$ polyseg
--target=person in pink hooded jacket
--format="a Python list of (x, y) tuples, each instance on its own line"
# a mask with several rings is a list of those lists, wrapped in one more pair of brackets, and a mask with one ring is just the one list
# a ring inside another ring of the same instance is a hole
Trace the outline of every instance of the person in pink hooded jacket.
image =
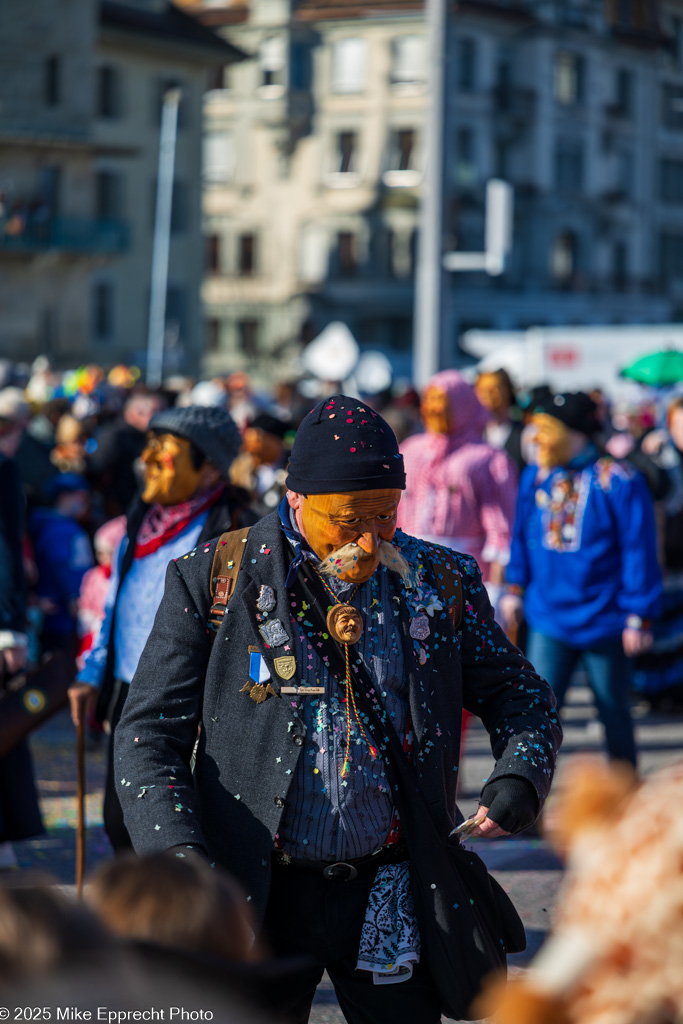
[(405, 532), (474, 556), (478, 562), (494, 605), (509, 556), (518, 484), (516, 467), (505, 451), (497, 449), (481, 439), (489, 415), (477, 398), (473, 388), (457, 370), (445, 370), (432, 377), (422, 393), (420, 410), (425, 432), (407, 438), (401, 446), (406, 468), (407, 487), (398, 510), (398, 524)]

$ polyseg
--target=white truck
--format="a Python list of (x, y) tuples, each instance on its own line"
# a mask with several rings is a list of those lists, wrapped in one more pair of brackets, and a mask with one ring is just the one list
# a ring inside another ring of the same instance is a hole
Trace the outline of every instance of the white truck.
[(600, 387), (612, 398), (633, 390), (634, 384), (618, 375), (622, 369), (644, 355), (666, 349), (683, 350), (683, 324), (662, 324), (637, 326), (623, 325), (592, 327), (534, 327), (524, 331), (469, 330), (461, 337), (461, 347), (479, 360), (476, 370), (506, 368), (517, 387), (530, 387), (544, 382), (555, 391), (589, 390)]

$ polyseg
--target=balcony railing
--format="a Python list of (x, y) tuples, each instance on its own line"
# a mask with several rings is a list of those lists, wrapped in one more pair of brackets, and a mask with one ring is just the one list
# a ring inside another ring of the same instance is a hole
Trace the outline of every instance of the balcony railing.
[(24, 218), (21, 214), (10, 214), (0, 219), (0, 252), (30, 253), (57, 250), (78, 253), (122, 253), (129, 247), (129, 229), (126, 223), (116, 220), (98, 220), (79, 218), (48, 217), (40, 220)]

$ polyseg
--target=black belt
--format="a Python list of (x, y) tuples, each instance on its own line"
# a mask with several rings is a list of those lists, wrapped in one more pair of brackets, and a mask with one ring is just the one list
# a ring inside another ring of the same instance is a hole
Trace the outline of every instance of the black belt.
[(273, 855), (274, 864), (281, 867), (298, 869), (322, 875), (325, 879), (333, 881), (350, 881), (361, 875), (369, 873), (384, 865), (407, 859), (408, 855), (407, 844), (403, 838), (396, 843), (384, 846), (374, 853), (364, 857), (351, 860), (334, 862), (319, 862), (293, 857), (282, 850), (274, 850)]

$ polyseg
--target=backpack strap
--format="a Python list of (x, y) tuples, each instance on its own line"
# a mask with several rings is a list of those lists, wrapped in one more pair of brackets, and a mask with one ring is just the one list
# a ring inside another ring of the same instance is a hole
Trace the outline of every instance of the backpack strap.
[(223, 620), (229, 600), (232, 595), (240, 568), (250, 527), (224, 533), (219, 537), (212, 565), (210, 590), (212, 602), (208, 622), (212, 642)]

